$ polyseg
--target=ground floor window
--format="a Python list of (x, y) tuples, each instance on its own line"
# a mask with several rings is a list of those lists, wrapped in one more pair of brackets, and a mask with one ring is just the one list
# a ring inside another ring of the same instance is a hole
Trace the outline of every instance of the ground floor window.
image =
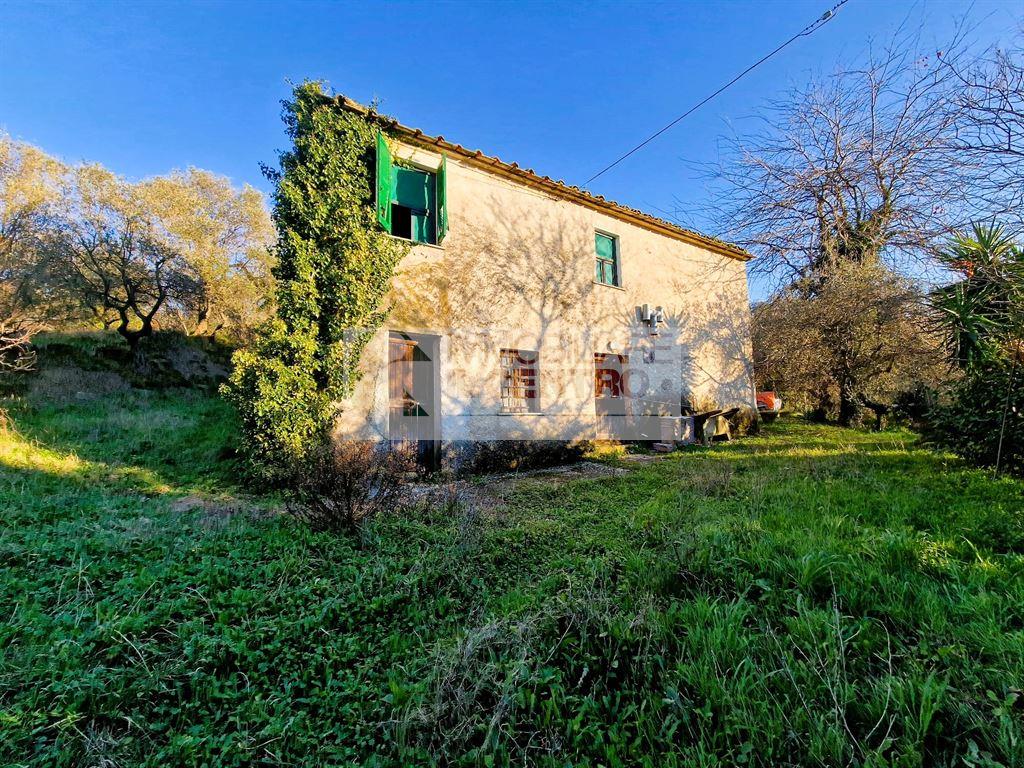
[(515, 349), (501, 349), (501, 408), (503, 413), (535, 413), (539, 411), (538, 370), (538, 352)]
[(626, 355), (599, 353), (595, 353), (594, 358), (595, 388), (595, 398), (599, 399), (612, 398), (621, 398), (625, 396), (625, 371), (628, 360)]

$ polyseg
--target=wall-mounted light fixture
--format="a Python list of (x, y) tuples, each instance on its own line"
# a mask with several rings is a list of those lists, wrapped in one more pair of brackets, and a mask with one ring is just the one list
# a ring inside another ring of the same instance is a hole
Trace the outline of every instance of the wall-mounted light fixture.
[(651, 336), (659, 334), (658, 326), (664, 323), (664, 314), (661, 306), (657, 306), (652, 309), (649, 304), (644, 304), (639, 309), (639, 314), (641, 321), (649, 327)]

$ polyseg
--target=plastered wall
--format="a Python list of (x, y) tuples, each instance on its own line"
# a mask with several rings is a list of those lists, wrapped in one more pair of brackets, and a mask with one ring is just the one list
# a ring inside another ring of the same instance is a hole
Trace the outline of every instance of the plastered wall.
[[(681, 394), (697, 402), (754, 407), (749, 344), (749, 311), (745, 264), (509, 181), (449, 157), (446, 165), (450, 230), (442, 246), (415, 245), (398, 270), (390, 298), (391, 318), (366, 349), (360, 363), (363, 375), (352, 398), (345, 403), (336, 427), (339, 437), (384, 438), (388, 432), (387, 331), (391, 330), (438, 335), (441, 440), (571, 439), (599, 437), (594, 400), (593, 353), (606, 352), (629, 355), (630, 411), (635, 414), (678, 414)], [(500, 413), (500, 355), (501, 348), (537, 350), (540, 368), (540, 406), (537, 414), (507, 415)], [(594, 283), (594, 230), (618, 237), (621, 289)], [(637, 307), (662, 305), (666, 321), (655, 337), (637, 318)], [(437, 168), (441, 157), (419, 149), (398, 148), (395, 157), (428, 169)]]

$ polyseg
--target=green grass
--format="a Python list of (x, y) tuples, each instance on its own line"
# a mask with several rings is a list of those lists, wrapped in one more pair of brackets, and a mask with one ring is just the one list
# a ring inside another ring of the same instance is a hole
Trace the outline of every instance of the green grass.
[(1024, 765), (1024, 482), (991, 476), (919, 447), (907, 432), (870, 434), (784, 421), (755, 438), (630, 466), (629, 474), (559, 483), (523, 479), (503, 512), (483, 518), (437, 507), (384, 518), (357, 538), (314, 534), (268, 511), (276, 500), (248, 498), (237, 484), (231, 411), (208, 394), (136, 392), (61, 409), (34, 409), (16, 398), (5, 401), (17, 431), (0, 435), (0, 765), (581, 765), (604, 766), (825, 765)]

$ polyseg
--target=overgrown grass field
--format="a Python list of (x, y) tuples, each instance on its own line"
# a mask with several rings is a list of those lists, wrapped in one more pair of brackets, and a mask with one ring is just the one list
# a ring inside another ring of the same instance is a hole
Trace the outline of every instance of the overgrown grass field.
[(503, 485), (502, 503), (482, 514), (454, 504), (433, 504), (380, 519), (357, 537), (312, 533), (277, 513), (277, 500), (247, 497), (237, 483), (231, 413), (217, 398), (199, 392), (129, 392), (55, 409), (7, 398), (11, 427), (0, 435), (0, 763), (7, 765), (240, 765), (837, 766), (1024, 766), (1024, 484), (971, 469), (917, 446), (910, 432), (863, 433), (786, 421), (754, 438), (644, 462), (605, 458), (626, 472), (589, 479), (526, 478)]

